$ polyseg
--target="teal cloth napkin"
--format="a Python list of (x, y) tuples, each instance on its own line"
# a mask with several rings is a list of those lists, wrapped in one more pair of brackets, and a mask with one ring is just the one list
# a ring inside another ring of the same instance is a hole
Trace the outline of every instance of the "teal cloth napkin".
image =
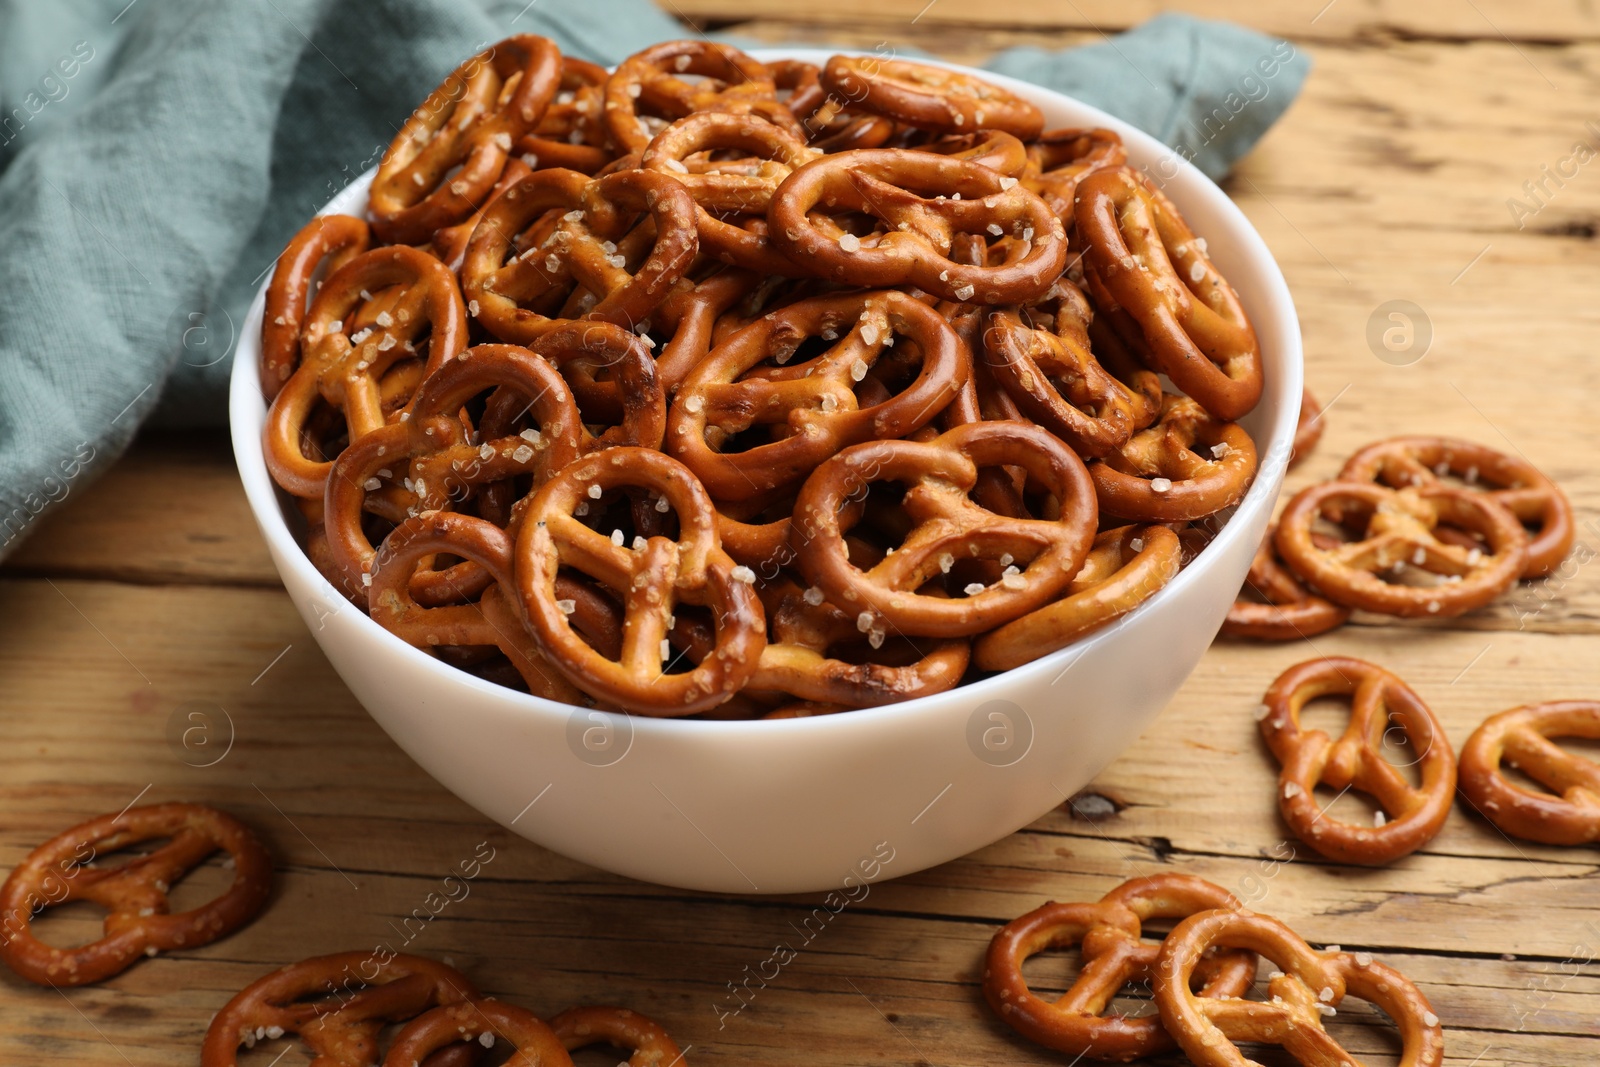
[[(543, 33), (574, 54), (608, 65), (653, 42), (691, 32), (644, 0), (52, 0), (0, 0), (0, 557), (16, 546), (49, 507), (80, 488), (119, 454), (140, 425), (223, 425), (228, 368), (246, 308), (284, 243), (333, 193), (375, 162), (410, 110), (465, 56), (513, 32)], [(1118, 115), (1158, 137), (1215, 178), (1224, 174), (1293, 101), (1310, 63), (1290, 45), (1232, 25), (1168, 14), (1102, 43), (1064, 51), (1017, 48), (996, 57), (990, 69), (1061, 90)]]

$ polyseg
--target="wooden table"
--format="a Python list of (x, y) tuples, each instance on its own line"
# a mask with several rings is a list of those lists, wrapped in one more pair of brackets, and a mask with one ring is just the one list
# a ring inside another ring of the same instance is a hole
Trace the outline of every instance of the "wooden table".
[[(1355, 625), (1307, 643), (1268, 647), (1219, 642), (1159, 722), (1078, 800), (967, 859), (875, 888), (807, 944), (795, 932), (816, 899), (725, 898), (652, 888), (563, 860), (490, 824), (427, 778), (370, 721), (324, 660), (282, 591), (246, 508), (223, 436), (147, 437), (97, 485), (76, 488), (3, 571), (0, 868), (60, 828), (138, 800), (192, 799), (224, 806), (257, 827), (280, 862), (279, 888), (260, 922), (215, 945), (146, 962), (102, 987), (60, 993), (1, 976), (0, 1063), (161, 1065), (192, 1062), (210, 1016), (232, 993), (273, 966), (305, 956), (387, 942), (452, 867), (487, 843), (494, 853), (466, 899), (421, 928), (408, 948), (462, 965), (486, 990), (549, 1014), (570, 1003), (623, 1002), (664, 1021), (699, 1065), (1066, 1063), (1009, 1035), (988, 1013), (977, 990), (983, 949), (997, 925), (1048, 899), (1092, 899), (1131, 874), (1178, 870), (1209, 877), (1290, 922), (1310, 940), (1371, 950), (1422, 984), (1446, 1026), (1451, 1065), (1578, 1065), (1600, 1058), (1600, 894), (1593, 851), (1514, 843), (1461, 810), (1425, 851), (1380, 871), (1329, 865), (1287, 837), (1273, 802), (1274, 770), (1249, 714), (1278, 670), (1316, 653), (1368, 656), (1402, 673), (1435, 709), (1458, 745), (1485, 715), (1525, 701), (1600, 695), (1600, 525), (1597, 324), (1600, 169), (1582, 169), (1518, 227), (1506, 202), (1600, 131), (1588, 126), (1600, 77), (1600, 20), (1580, 0), (1307, 0), (1271, 5), (1199, 0), (1182, 6), (1286, 35), (1316, 60), (1303, 97), (1227, 184), (1281, 261), (1303, 314), (1311, 387), (1331, 405), (1327, 438), (1290, 487), (1331, 474), (1354, 446), (1399, 431), (1452, 433), (1525, 455), (1566, 486), (1580, 511), (1579, 550), (1561, 577), (1521, 588), (1486, 611), (1434, 625)], [(664, 0), (669, 10), (760, 38), (915, 46), (971, 62), (1014, 42), (1066, 46), (1144, 19), (1157, 5), (1096, 0), (811, 0), (803, 23), (788, 0)], [(1427, 356), (1405, 367), (1378, 360), (1365, 339), (1374, 308), (1399, 298), (1423, 307), (1435, 333)], [(233, 747), (214, 767), (190, 767), (168, 738), (174, 722), (223, 708), (232, 721)], [(800, 952), (737, 1016), (720, 1019), (730, 989), (784, 941)], [(1357, 1007), (1331, 1025), (1367, 1063), (1393, 1062), (1391, 1040)], [(52, 937), (88, 935), (93, 916), (62, 917)], [(1068, 964), (1059, 959), (1030, 973), (1059, 988)], [(189, 895), (219, 884), (214, 867)], [(1333, 811), (1362, 813), (1348, 796)]]

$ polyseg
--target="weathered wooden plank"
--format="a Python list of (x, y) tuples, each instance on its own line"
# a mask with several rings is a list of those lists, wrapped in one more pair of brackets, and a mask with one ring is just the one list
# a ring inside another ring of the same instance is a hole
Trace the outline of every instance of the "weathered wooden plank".
[[(910, 33), (912, 27), (1010, 27), (1049, 31), (1072, 29), (1109, 34), (1138, 24), (1163, 11), (1180, 10), (1200, 17), (1232, 20), (1283, 37), (1331, 39), (1409, 37), (1436, 39), (1481, 39), (1529, 45), (1594, 37), (1600, 33), (1600, 22), (1593, 7), (1582, 0), (1557, 0), (1521, 5), (1502, 0), (1459, 4), (1449, 0), (1306, 0), (1264, 5), (1241, 0), (1183, 0), (1177, 4), (1150, 0), (996, 0), (981, 5), (944, 0), (887, 0), (866, 10), (848, 0), (818, 0), (806, 8), (805, 17), (821, 25), (870, 19), (882, 25), (881, 33)], [(752, 20), (795, 19), (794, 9), (780, 0), (659, 0), (664, 11), (702, 24), (737, 25)]]
[(63, 503), (45, 512), (4, 568), (10, 572), (142, 582), (214, 582), (277, 585), (279, 580), (246, 502), (226, 434), (218, 433), (154, 434), (143, 437), (95, 483), (71, 487)]

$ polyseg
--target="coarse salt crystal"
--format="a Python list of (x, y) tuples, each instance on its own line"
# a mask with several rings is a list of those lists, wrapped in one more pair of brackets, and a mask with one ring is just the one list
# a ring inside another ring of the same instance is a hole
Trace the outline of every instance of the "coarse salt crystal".
[(493, 1047), (495, 1042), (495, 1034), (491, 1031), (485, 1031), (478, 1036), (479, 1043), (486, 1049)]
[(623, 545), (626, 537), (620, 529), (613, 529), (611, 536), (611, 540), (614, 545), (619, 547)]
[(1191, 282), (1198, 283), (1204, 278), (1206, 272), (1203, 261), (1197, 259), (1191, 265), (1189, 272), (1189, 278)]
[(1156, 477), (1151, 480), (1150, 487), (1154, 493), (1164, 493), (1169, 491), (1173, 488), (1173, 483), (1170, 479), (1163, 477)]
[(537, 155), (531, 152), (520, 155), (521, 161), (531, 169), (538, 169), (539, 165), (539, 159)]
[(1215, 459), (1221, 459), (1230, 454), (1232, 450), (1230, 445), (1225, 442), (1220, 442), (1210, 447), (1210, 451)]
[(803, 594), (803, 598), (806, 603), (812, 606), (818, 606), (822, 604), (825, 598), (823, 591), (818, 586), (811, 586), (806, 589)]
[(938, 562), (942, 573), (948, 574), (953, 567), (954, 559), (953, 555), (947, 552), (940, 555)]
[(838, 240), (838, 244), (843, 251), (851, 253), (857, 252), (861, 246), (860, 238), (851, 233), (846, 232), (841, 234)]
[(990, 223), (986, 228), (987, 232), (995, 236), (1002, 236), (1004, 232), (1003, 227), (996, 223)]
[(987, 587), (983, 583), (973, 582), (964, 587), (964, 593), (969, 596), (974, 596), (984, 592)]
[(1359, 967), (1365, 967), (1370, 966), (1373, 961), (1373, 957), (1370, 953), (1364, 952), (1358, 952), (1354, 954), (1354, 960)]
[(1001, 189), (1008, 190), (1017, 185), (1019, 180), (1016, 177), (1004, 176), (1000, 179)]
[(1380, 810), (1373, 813), (1373, 825), (1377, 828), (1381, 828), (1385, 826), (1387, 822), (1387, 817), (1384, 811)]
[(1131, 538), (1128, 546), (1136, 553), (1143, 552), (1146, 543), (1140, 538)]
[(655, 510), (660, 513), (666, 513), (670, 508), (670, 502), (665, 496), (658, 498), (655, 504)]
[(366, 480), (363, 484), (363, 488), (368, 491), (375, 491), (381, 488), (382, 483), (378, 478), (373, 477)]
[(954, 294), (957, 299), (963, 301), (970, 299), (975, 294), (975, 286), (968, 284), (959, 287), (954, 290)]
[(1422, 1017), (1424, 1024), (1430, 1028), (1438, 1025), (1440, 1020), (1436, 1014), (1431, 1011), (1425, 1011)]
[(557, 608), (565, 615), (572, 615), (577, 609), (576, 601), (573, 599), (561, 599), (556, 601)]
[(869, 368), (864, 361), (857, 359), (851, 364), (851, 376), (853, 380), (858, 382), (863, 380), (867, 373)]
[(525, 463), (532, 459), (535, 453), (532, 448), (525, 444), (519, 446), (513, 451), (512, 456), (513, 461), (519, 463)]
[(863, 611), (858, 616), (856, 622), (858, 631), (865, 633), (873, 628), (874, 618), (873, 614), (869, 611)]
[(1286, 784), (1283, 789), (1283, 795), (1285, 799), (1293, 799), (1301, 795), (1304, 791), (1301, 786), (1296, 783), (1291, 782)]
[(529, 428), (522, 431), (519, 436), (535, 447), (541, 447), (543, 443), (541, 432), (537, 429), (533, 428)]
[(756, 577), (755, 572), (747, 566), (740, 565), (733, 568), (730, 575), (733, 580), (746, 584), (754, 584)]
[(468, 303), (469, 316), (476, 317), (480, 314), (480, 306), (478, 301), (475, 298)]
[(600, 499), (603, 494), (602, 488), (598, 484), (589, 486), (587, 493), (588, 497), (592, 499)]

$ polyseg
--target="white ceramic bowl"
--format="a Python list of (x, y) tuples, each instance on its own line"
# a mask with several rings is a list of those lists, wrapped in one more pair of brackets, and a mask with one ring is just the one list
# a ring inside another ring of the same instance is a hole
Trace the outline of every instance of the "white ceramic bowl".
[[(785, 893), (842, 888), (863, 880), (904, 875), (964, 855), (1023, 827), (1079, 790), (1147, 728), (1194, 668), (1216, 633), (1264, 533), (1286, 469), (1303, 382), (1298, 320), (1285, 281), (1257, 231), (1219, 188), (1160, 142), (1095, 108), (1026, 83), (977, 72), (1037, 103), (1052, 126), (1106, 126), (1123, 135), (1132, 164), (1150, 167), (1239, 292), (1259, 334), (1265, 361), (1265, 397), (1245, 422), (1263, 457), (1255, 482), (1228, 525), (1191, 566), (1121, 622), (1040, 660), (970, 686), (896, 705), (804, 720), (714, 722), (605, 716), (508, 690), (469, 676), (398, 640), (344, 601), (304, 555), (264, 464), (261, 442), (265, 408), (257, 385), (262, 293), (243, 324), (231, 385), (232, 436), (242, 483), (285, 586), (327, 658), (377, 722), (429, 773), (479, 811), (547, 848), (612, 872), (683, 888), (738, 893)], [(370, 172), (335, 197), (324, 211), (363, 214)], [(781, 53), (821, 64), (831, 52), (787, 49)]]

